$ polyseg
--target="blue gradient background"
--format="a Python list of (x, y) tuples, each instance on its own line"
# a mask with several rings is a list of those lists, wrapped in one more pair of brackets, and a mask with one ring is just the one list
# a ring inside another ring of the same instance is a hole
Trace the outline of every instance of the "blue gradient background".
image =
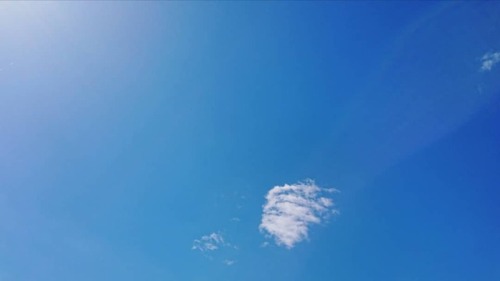
[[(500, 49), (500, 4), (496, 2), (162, 2), (0, 2), (0, 280), (400, 280), (500, 280), (500, 127), (500, 65), (481, 73), (481, 56)], [(334, 198), (341, 214), (326, 224), (312, 227), (308, 240), (289, 250), (274, 246), (260, 247), (265, 238), (258, 232), (264, 195), (272, 186), (313, 178), (320, 185), (341, 190)], [(191, 249), (193, 239), (218, 230), (239, 250), (218, 251), (212, 260)], [(237, 261), (230, 267), (220, 262), (225, 258)]]

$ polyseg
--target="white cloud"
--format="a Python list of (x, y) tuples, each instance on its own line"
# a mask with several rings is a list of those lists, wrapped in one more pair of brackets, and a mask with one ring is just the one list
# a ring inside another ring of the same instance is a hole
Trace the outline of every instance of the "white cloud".
[(482, 62), (481, 69), (483, 71), (490, 71), (494, 66), (495, 65), (500, 62), (500, 51), (498, 52), (491, 53), (491, 52), (485, 54), (481, 59), (481, 64)]
[(315, 224), (319, 224), (323, 221), (330, 215), (337, 212), (333, 208), (333, 202), (330, 198), (321, 196), (322, 194), (335, 192), (335, 189), (323, 189), (317, 186), (313, 180), (308, 180), (290, 185), (276, 186), (271, 189), (266, 196), (267, 201), (263, 208), (262, 220), (259, 229), (268, 236), (274, 238), (277, 245), (290, 249), (297, 243), (307, 239), (310, 225)]
[(233, 260), (229, 260), (227, 259), (223, 261), (224, 264), (228, 266), (234, 265), (233, 264), (237, 261)]
[(209, 251), (213, 251), (218, 249), (221, 247), (229, 245), (229, 244), (224, 241), (224, 239), (220, 233), (215, 233), (215, 232), (208, 235), (203, 235), (200, 239), (196, 239), (193, 241), (192, 250), (198, 250), (202, 252)]

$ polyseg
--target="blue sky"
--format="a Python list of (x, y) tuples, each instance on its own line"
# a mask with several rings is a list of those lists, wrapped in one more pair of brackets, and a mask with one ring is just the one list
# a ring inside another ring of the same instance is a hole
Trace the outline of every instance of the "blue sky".
[(0, 12), (0, 280), (361, 280), (500, 280), (500, 190), (500, 128), (500, 3), (488, 2), (93, 2), (1, 2)]

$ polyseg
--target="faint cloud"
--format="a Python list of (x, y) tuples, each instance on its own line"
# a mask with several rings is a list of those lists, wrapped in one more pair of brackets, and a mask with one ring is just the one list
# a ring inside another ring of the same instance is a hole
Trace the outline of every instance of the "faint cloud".
[(3, 72), (4, 70), (7, 71), (15, 64), (13, 62), (9, 62), (11, 63), (8, 63), (8, 65), (0, 67), (0, 72)]
[(230, 219), (230, 221), (235, 222), (240, 222), (241, 220), (241, 219), (237, 217), (234, 217)]
[(500, 62), (500, 51), (498, 52), (493, 52), (495, 53), (490, 52), (486, 53), (481, 59), (481, 71), (490, 71), (496, 64)]
[(236, 261), (234, 260), (229, 260), (227, 259), (223, 261), (224, 264), (228, 266), (230, 266), (236, 263)]
[(228, 246), (229, 244), (224, 241), (224, 239), (220, 233), (215, 233), (215, 232), (210, 234), (202, 236), (200, 239), (196, 239), (193, 241), (192, 250), (198, 250), (202, 252), (209, 251), (213, 251), (219, 249), (219, 248), (224, 246)]
[[(317, 186), (313, 180), (307, 180), (290, 185), (276, 186), (269, 190), (266, 196), (266, 203), (263, 207), (262, 219), (259, 228), (261, 232), (274, 239), (277, 245), (290, 249), (294, 247), (296, 243), (300, 242), (308, 238), (308, 233), (310, 225), (315, 224), (319, 224), (333, 214), (338, 212), (332, 208), (334, 205), (332, 199), (322, 195), (337, 191), (334, 189), (323, 189)], [(269, 244), (263, 244), (264, 247)]]
[(270, 246), (268, 245), (270, 245), (269, 242), (266, 241), (264, 242), (259, 246), (263, 248)]

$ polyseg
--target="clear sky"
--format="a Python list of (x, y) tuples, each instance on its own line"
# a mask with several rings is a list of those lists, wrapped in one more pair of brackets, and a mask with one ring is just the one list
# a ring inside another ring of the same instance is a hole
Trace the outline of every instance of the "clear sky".
[(500, 2), (400, 2), (117, 2), (0, 2), (0, 281), (158, 280), (217, 281), (291, 280), (337, 281), (500, 280)]

